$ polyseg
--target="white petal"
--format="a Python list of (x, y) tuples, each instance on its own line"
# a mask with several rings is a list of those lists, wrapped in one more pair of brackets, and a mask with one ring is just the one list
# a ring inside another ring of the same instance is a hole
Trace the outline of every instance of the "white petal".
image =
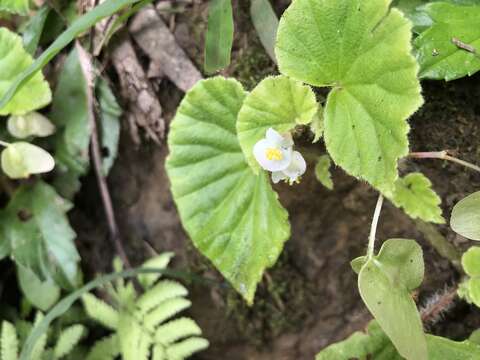
[[(262, 168), (269, 171), (280, 171), (286, 169), (290, 164), (292, 157), (292, 148), (284, 149), (275, 146), (268, 139), (263, 139), (256, 143), (253, 149), (253, 153), (256, 159)], [(267, 158), (266, 153), (268, 148), (275, 148), (281, 151), (282, 155), (282, 160), (271, 160)]]
[(280, 146), (284, 140), (284, 138), (282, 135), (272, 128), (269, 128), (266, 132), (266, 139), (270, 141), (272, 143), (278, 145), (276, 146)]
[(273, 183), (277, 183), (288, 178), (283, 171), (274, 171), (276, 172), (272, 172), (271, 176)]
[(302, 155), (298, 151), (294, 151), (292, 155), (292, 160), (289, 166), (283, 171), (290, 179), (290, 181), (295, 181), (306, 172), (306, 163)]
[(1, 154), (1, 166), (4, 172), (11, 178), (17, 179), (20, 178), (27, 178), (30, 174), (43, 173), (51, 171), (54, 168), (55, 164), (53, 157), (46, 151), (39, 147), (26, 142), (17, 142), (11, 144), (4, 149)]

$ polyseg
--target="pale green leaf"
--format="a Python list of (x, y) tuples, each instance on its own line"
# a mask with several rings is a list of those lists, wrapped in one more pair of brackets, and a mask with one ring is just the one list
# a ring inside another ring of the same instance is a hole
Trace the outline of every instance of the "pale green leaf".
[(17, 360), (18, 356), (18, 349), (19, 343), (18, 338), (15, 327), (11, 323), (7, 321), (3, 321), (2, 324), (0, 341), (1, 359), (4, 360)]
[(480, 307), (480, 247), (475, 246), (470, 248), (462, 255), (462, 266), (465, 272), (469, 277), (462, 285), (460, 291), (459, 289), (459, 294), (463, 297), (469, 302), (471, 302)]
[(287, 211), (279, 204), (277, 195), (272, 189), (265, 173), (256, 176), (247, 164), (239, 144), (236, 133), (236, 118), (246, 94), (238, 82), (218, 77), (199, 82), (186, 94), (171, 125), (169, 139), (170, 156), (167, 160), (167, 170), (172, 186), (172, 190), (183, 224), (194, 243), (204, 255), (208, 257), (219, 270), (243, 296), (250, 304), (253, 300), (255, 290), (264, 270), (275, 263), (290, 232)]
[(457, 233), (471, 240), (480, 240), (480, 192), (475, 192), (458, 202), (453, 208), (450, 223), (451, 228)]
[(79, 342), (86, 332), (86, 328), (82, 325), (76, 324), (78, 325), (73, 325), (65, 329), (61, 332), (54, 349), (54, 359), (60, 359), (71, 352)]
[(474, 246), (468, 249), (462, 256), (462, 266), (468, 276), (480, 276), (480, 247)]
[(324, 114), (325, 128), (324, 135), (327, 148), (334, 161), (352, 175), (366, 180), (384, 193), (392, 193), (397, 176), (397, 160), (408, 153), (408, 126), (406, 119), (416, 111), (423, 102), (417, 77), (418, 66), (411, 53), (411, 24), (398, 10), (389, 8), (390, 0), (326, 0), (322, 1), (306, 0), (295, 0), (281, 18), (278, 33), (276, 51), (280, 72), (315, 86), (329, 86), (333, 88), (328, 97)]
[(26, 142), (16, 142), (7, 146), (1, 153), (1, 165), (2, 169), (9, 178), (16, 179), (27, 178), (32, 174), (46, 173), (54, 169), (55, 163), (54, 159), (48, 152), (37, 146)]
[[(363, 359), (386, 360), (401, 360), (405, 358), (400, 356), (391, 342), (374, 319), (369, 324), (366, 333), (362, 332), (356, 332), (346, 339), (338, 343), (329, 346), (317, 354), (316, 360), (338, 360)], [(426, 335), (426, 339), (428, 348), (428, 360), (474, 360), (480, 357), (480, 346), (471, 341), (464, 341), (460, 342), (437, 336), (431, 335)]]
[(192, 319), (183, 317), (178, 319), (173, 320), (157, 328), (155, 335), (155, 341), (160, 343), (166, 346), (170, 345), (179, 340), (186, 337), (192, 336), (196, 336), (201, 335), (201, 330), (199, 327)]
[[(144, 262), (143, 267), (146, 268), (161, 269), (165, 269), (168, 265), (171, 259), (173, 258), (174, 254), (173, 252), (165, 252), (148, 260)], [(158, 273), (156, 274), (142, 274), (138, 276), (138, 280), (141, 285), (146, 289), (150, 288), (162, 275)]]
[(0, 11), (4, 11), (16, 14), (23, 15), (27, 15), (30, 9), (30, 0), (0, 0)]
[(453, 80), (467, 75), (471, 75), (480, 70), (480, 28), (478, 24), (480, 16), (480, 4), (468, 6), (445, 2), (434, 2), (426, 5), (423, 9), (433, 21), (433, 25), (417, 37), (414, 42), (417, 52), (417, 58), (421, 67), (419, 75), (423, 78)]
[(176, 360), (177, 359), (186, 359), (195, 353), (205, 349), (209, 346), (209, 342), (205, 339), (198, 337), (191, 337), (184, 340), (178, 342), (169, 346), (166, 351), (168, 359)]
[(49, 5), (45, 5), (39, 9), (34, 16), (31, 17), (28, 21), (23, 32), (23, 43), (26, 51), (33, 56), (34, 55), (41, 37), (45, 24), (47, 17), (49, 14), (51, 9)]
[(107, 153), (103, 156), (102, 167), (104, 176), (107, 176), (117, 156), (120, 133), (120, 118), (122, 111), (116, 99), (107, 82), (102, 78), (97, 85), (97, 93), (100, 110), (101, 138), (102, 149)]
[(256, 30), (261, 42), (271, 59), (276, 62), (274, 47), (275, 49), (275, 43), (278, 26), (279, 21), (270, 3), (270, 0), (251, 0), (250, 13), (253, 24)]
[(97, 341), (93, 346), (87, 356), (86, 360), (115, 360), (120, 353), (118, 339), (117, 335), (111, 335), (110, 337), (106, 337)]
[(238, 138), (242, 149), (249, 164), (255, 172), (259, 171), (260, 167), (253, 154), (253, 148), (256, 143), (265, 137), (267, 131), (270, 127), (281, 133), (285, 133), (293, 129), (298, 124), (302, 125), (309, 124), (317, 113), (318, 107), (315, 96), (311, 88), (297, 81), (282, 75), (280, 76), (268, 77), (261, 81), (245, 99), (238, 115), (237, 128)]
[(170, 299), (164, 301), (155, 309), (148, 314), (145, 318), (144, 324), (146, 329), (153, 332), (155, 328), (163, 323), (170, 318), (191, 306), (191, 302), (183, 297), (178, 297)]
[(210, 0), (208, 6), (208, 21), (205, 44), (205, 70), (208, 74), (224, 68), (229, 65), (233, 38), (234, 28), (232, 8), (231, 0)]
[(19, 285), (24, 295), (29, 302), (37, 308), (43, 311), (46, 311), (54, 305), (58, 300), (60, 296), (60, 288), (56, 285), (51, 277), (44, 280), (42, 280), (30, 269), (17, 262), (17, 270)]
[(445, 220), (442, 215), (442, 209), (440, 208), (441, 200), (432, 188), (430, 180), (421, 173), (411, 173), (397, 180), (395, 184), (395, 189), (390, 199), (395, 205), (395, 206), (403, 208), (408, 215), (414, 219), (419, 218), (425, 221), (442, 224)]
[(358, 283), (361, 297), (383, 330), (391, 340), (400, 354), (409, 360), (428, 360), (426, 341), (423, 331), (423, 327), (418, 310), (411, 296), (410, 292), (419, 286), (423, 278), (424, 272), (424, 267), (422, 251), (419, 245), (413, 240), (399, 239), (390, 239), (384, 243), (378, 255), (366, 262), (361, 269), (358, 278)]
[(156, 307), (161, 303), (166, 300), (181, 296), (185, 296), (188, 294), (188, 290), (184, 286), (178, 282), (170, 280), (163, 280), (156, 285), (137, 299), (136, 305), (143, 315)]
[(315, 167), (315, 175), (318, 181), (329, 190), (333, 190), (333, 182), (331, 176), (330, 170), (331, 164), (331, 160), (329, 156), (327, 155), (323, 155), (318, 158), (317, 163)]
[(150, 352), (150, 348), (153, 343), (152, 339), (149, 333), (147, 333), (132, 315), (122, 312), (120, 315), (120, 319), (117, 331), (123, 360), (148, 360)]
[(90, 318), (98, 322), (104, 326), (109, 329), (114, 330), (118, 327), (119, 315), (117, 311), (107, 303), (88, 293), (82, 296), (82, 300), (84, 307), (85, 311)]
[(319, 106), (320, 108), (316, 115), (314, 116), (312, 121), (310, 125), (310, 128), (314, 135), (314, 138), (312, 142), (315, 143), (319, 141), (323, 135), (324, 129), (324, 118), (323, 109)]
[[(22, 40), (19, 36), (10, 31), (6, 28), (0, 28), (0, 67), (2, 70), (2, 77), (0, 81), (0, 98), (3, 97), (19, 75), (33, 62), (32, 57), (24, 50)], [(0, 115), (19, 114), (24, 114), (43, 107), (51, 102), (51, 92), (48, 84), (44, 79), (43, 75), (39, 72), (32, 77), (15, 95), (6, 105), (0, 108)]]
[(20, 139), (24, 139), (31, 136), (44, 137), (52, 135), (55, 131), (55, 127), (50, 121), (50, 120), (43, 115), (37, 112), (31, 112), (24, 115), (13, 115), (9, 117), (7, 124), (7, 128), (10, 134), (15, 137)]

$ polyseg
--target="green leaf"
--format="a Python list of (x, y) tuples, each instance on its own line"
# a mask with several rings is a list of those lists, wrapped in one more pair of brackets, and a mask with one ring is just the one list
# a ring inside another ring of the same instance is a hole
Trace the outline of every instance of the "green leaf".
[(205, 349), (209, 346), (209, 342), (205, 339), (197, 337), (191, 337), (171, 345), (167, 349), (167, 359), (185, 359), (189, 357), (195, 353)]
[(74, 244), (75, 233), (70, 226), (65, 213), (65, 201), (55, 191), (52, 187), (41, 181), (37, 181), (34, 186), (23, 185), (15, 193), (6, 209), (6, 216), (10, 225), (4, 231), (4, 235), (8, 238), (12, 251), (12, 258), (18, 263), (32, 270), (41, 278), (52, 276), (56, 269), (60, 269), (71, 285), (76, 285), (79, 256)]
[(86, 328), (82, 325), (76, 324), (78, 325), (73, 325), (63, 330), (58, 338), (57, 342), (54, 349), (54, 359), (60, 359), (71, 352), (82, 338), (86, 332)]
[(285, 12), (280, 21), (277, 40), (276, 53), (281, 73), (315, 86), (333, 86), (328, 96), (324, 114), (325, 128), (324, 135), (327, 148), (334, 162), (343, 168), (351, 175), (365, 179), (376, 188), (387, 194), (392, 192), (397, 178), (397, 160), (408, 153), (408, 126), (406, 119), (416, 111), (423, 102), (417, 77), (418, 66), (411, 53), (411, 24), (397, 9), (389, 9), (390, 0), (326, 0), (322, 1), (295, 0)]
[(250, 166), (257, 174), (261, 168), (253, 154), (253, 148), (257, 142), (264, 138), (268, 129), (272, 128), (281, 133), (287, 132), (293, 129), (297, 124), (302, 125), (309, 124), (317, 113), (318, 107), (315, 96), (311, 88), (285, 76), (277, 76), (273, 77), (268, 77), (261, 81), (245, 99), (241, 108), (238, 114), (238, 119), (236, 127), (240, 145)]
[(461, 291), (459, 289), (459, 295), (467, 300), (467, 302), (471, 302), (480, 307), (480, 247), (475, 246), (470, 248), (462, 255), (462, 266), (465, 272), (469, 277), (467, 280), (462, 283)]
[(113, 360), (117, 358), (120, 354), (118, 339), (117, 335), (111, 335), (113, 336), (103, 338), (103, 339), (97, 341), (91, 349), (87, 357), (87, 360)]
[(433, 21), (432, 26), (415, 39), (414, 44), (417, 49), (417, 58), (420, 65), (420, 77), (431, 79), (444, 79), (448, 81), (460, 78), (467, 75), (471, 75), (480, 70), (480, 29), (477, 22), (480, 17), (480, 4), (469, 6), (444, 2), (427, 4), (423, 9)]
[(150, 348), (153, 343), (153, 340), (150, 334), (146, 333), (139, 322), (130, 314), (125, 312), (120, 314), (120, 319), (117, 331), (123, 360), (148, 360), (150, 352)]
[(472, 246), (462, 255), (462, 266), (468, 276), (480, 276), (480, 247), (476, 246)]
[(172, 191), (184, 226), (197, 248), (212, 261), (219, 270), (243, 296), (248, 303), (252, 303), (256, 287), (262, 276), (264, 270), (275, 263), (290, 232), (287, 211), (279, 204), (277, 195), (272, 189), (266, 174), (255, 175), (246, 163), (237, 138), (236, 129), (236, 118), (246, 94), (239, 83), (233, 80), (217, 77), (199, 82), (189, 91), (179, 107), (177, 114), (171, 125), (168, 143), (170, 152), (166, 167), (172, 186)]
[(23, 15), (27, 15), (30, 9), (30, 0), (1, 0), (0, 3), (0, 11), (4, 11), (16, 14)]
[[(32, 57), (23, 49), (22, 39), (17, 35), (5, 28), (0, 28), (0, 67), (2, 70), (2, 79), (0, 82), (0, 97), (4, 97), (11, 86), (15, 83), (15, 79), (33, 63)], [(50, 103), (51, 99), (51, 92), (48, 84), (44, 79), (43, 75), (38, 72), (28, 79), (25, 86), (14, 96), (10, 96), (8, 100), (4, 101), (0, 104), (0, 115), (19, 114), (24, 114), (42, 107)]]
[(19, 285), (24, 295), (31, 304), (42, 311), (46, 311), (54, 305), (58, 300), (60, 296), (60, 289), (50, 277), (42, 281), (32, 270), (17, 262), (17, 270)]
[(107, 82), (103, 78), (97, 83), (98, 98), (100, 109), (101, 131), (101, 139), (102, 149), (106, 151), (106, 155), (104, 156), (102, 161), (103, 175), (107, 176), (117, 156), (120, 133), (120, 118), (122, 111), (116, 99)]
[(480, 240), (480, 192), (475, 192), (458, 202), (453, 208), (451, 218), (450, 225), (453, 231), (471, 240)]
[(317, 163), (315, 167), (315, 175), (318, 181), (329, 190), (333, 190), (333, 182), (331, 176), (330, 170), (331, 164), (331, 160), (329, 156), (327, 155), (323, 155), (318, 158)]
[(16, 142), (8, 145), (1, 153), (1, 167), (7, 176), (13, 179), (27, 178), (32, 174), (46, 173), (54, 169), (55, 163), (54, 159), (48, 152), (37, 146), (26, 142)]
[(440, 208), (441, 200), (432, 188), (430, 180), (421, 173), (411, 173), (404, 177), (397, 180), (395, 184), (395, 190), (392, 197), (390, 199), (395, 205), (395, 206), (403, 208), (408, 215), (414, 219), (419, 218), (425, 221), (442, 224), (445, 220), (442, 215), (442, 209)]
[(7, 321), (3, 321), (2, 324), (1, 335), (0, 340), (1, 360), (17, 360), (18, 348), (19, 344), (18, 343), (18, 338), (15, 327)]
[[(173, 252), (165, 252), (161, 254), (146, 261), (142, 266), (146, 268), (150, 268), (165, 269), (168, 265), (171, 259), (173, 258), (174, 254)], [(161, 274), (143, 274), (138, 276), (138, 282), (142, 285), (144, 289), (148, 289), (160, 278)]]
[(210, 0), (208, 6), (209, 10), (208, 17), (208, 23), (205, 44), (205, 70), (208, 74), (224, 68), (230, 64), (230, 57), (233, 40), (234, 27), (231, 0)]
[(261, 42), (271, 59), (276, 63), (275, 52), (275, 44), (278, 25), (279, 21), (271, 5), (269, 0), (251, 0), (250, 13), (253, 24), (256, 30)]
[(34, 55), (39, 43), (45, 24), (47, 17), (50, 12), (50, 8), (48, 5), (44, 5), (43, 7), (38, 10), (36, 14), (29, 19), (27, 23), (23, 32), (23, 42), (25, 49), (30, 55)]
[[(366, 333), (362, 332), (356, 332), (347, 339), (335, 344), (329, 346), (317, 354), (316, 360), (366, 359), (385, 360), (401, 360), (404, 358), (399, 355), (393, 345), (374, 319), (369, 324)], [(452, 360), (456, 359), (469, 360), (477, 359), (480, 355), (480, 346), (471, 341), (465, 341), (459, 342), (437, 336), (427, 335), (428, 357), (429, 360)]]
[(85, 311), (90, 318), (96, 321), (101, 324), (105, 327), (109, 329), (114, 330), (118, 327), (118, 321), (119, 315), (117, 311), (111, 306), (102, 300), (99, 299), (93, 295), (88, 293), (82, 296), (82, 300), (84, 307)]
[(390, 239), (384, 243), (378, 255), (366, 261), (359, 274), (358, 283), (361, 297), (381, 327), (389, 337), (400, 354), (409, 360), (427, 360), (427, 348), (421, 319), (410, 292), (419, 286), (422, 281), (424, 273), (424, 265), (421, 247), (414, 241), (403, 239)]
[(58, 175), (55, 181), (55, 185), (62, 195), (70, 199), (79, 189), (80, 184), (78, 178), (86, 174), (89, 167), (89, 150), (91, 130), (91, 125), (89, 121), (88, 110), (87, 82), (82, 71), (76, 46), (74, 47), (68, 56), (63, 66), (56, 89), (50, 117), (57, 127), (55, 156), (57, 163)]
[(324, 125), (323, 110), (319, 104), (320, 109), (314, 117), (310, 125), (310, 128), (314, 135), (314, 138), (312, 142), (315, 143), (319, 141), (323, 135), (324, 129)]
[[(75, 20), (67, 30), (57, 37), (55, 41), (32, 63), (30, 58), (23, 66), (17, 68), (14, 75), (15, 77), (5, 85), (5, 89), (0, 86), (0, 113), (10, 107), (18, 110), (22, 104), (17, 104), (15, 99), (30, 100), (36, 100), (37, 106), (31, 109), (27, 107), (27, 109), (22, 108), (22, 112), (28, 112), (49, 103), (51, 96), (48, 90), (48, 99), (42, 86), (40, 92), (38, 83), (42, 78), (39, 72), (47, 63), (76, 37), (101, 20), (112, 15), (126, 6), (137, 3), (142, 0), (106, 0), (87, 13)], [(13, 45), (11, 40), (4, 48), (3, 43), (3, 36), (4, 29), (0, 29), (0, 66), (3, 70), (2, 57), (3, 53), (11, 54)], [(24, 57), (23, 53), (18, 56), (10, 55), (18, 64), (18, 60)], [(10, 101), (9, 107), (5, 108)], [(36, 98), (30, 95), (36, 95)], [(19, 90), (19, 94), (15, 96)], [(46, 82), (44, 86), (47, 87)], [(29, 81), (33, 78), (32, 82)]]

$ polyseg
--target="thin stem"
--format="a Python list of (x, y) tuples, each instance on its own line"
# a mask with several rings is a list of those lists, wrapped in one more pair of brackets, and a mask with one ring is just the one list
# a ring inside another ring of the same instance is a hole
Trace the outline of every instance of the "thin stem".
[(0, 139), (0, 145), (6, 147), (8, 147), (10, 144), (4, 141), (1, 141)]
[(375, 240), (377, 227), (380, 215), (381, 210), (383, 203), (383, 199), (384, 199), (382, 194), (380, 194), (377, 201), (372, 221), (369, 239), (367, 251), (367, 258), (370, 259), (373, 257), (374, 251)]
[(480, 172), (480, 167), (471, 163), (468, 162), (449, 155), (448, 156), (448, 152), (444, 150), (445, 151), (427, 152), (414, 152), (409, 154), (410, 157), (414, 158), (427, 159), (427, 158), (434, 159), (438, 159), (450, 161), (456, 163), (473, 170), (479, 172)]

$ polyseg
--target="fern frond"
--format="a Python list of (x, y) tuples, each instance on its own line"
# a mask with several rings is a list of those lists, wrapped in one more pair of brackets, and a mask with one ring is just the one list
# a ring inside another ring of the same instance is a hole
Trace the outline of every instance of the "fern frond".
[(14, 325), (7, 321), (3, 321), (2, 324), (1, 339), (0, 337), (1, 347), (1, 360), (17, 360), (18, 354), (18, 337)]
[(86, 312), (89, 317), (103, 325), (107, 328), (113, 330), (117, 329), (118, 323), (118, 319), (119, 315), (117, 311), (111, 306), (102, 300), (89, 293), (82, 295), (82, 300)]
[[(32, 350), (31, 360), (41, 360), (44, 353), (48, 335), (46, 331), (45, 333), (40, 336), (37, 341)], [(37, 312), (34, 323), (34, 326), (38, 324), (39, 322), (43, 320), (44, 316), (41, 312)]]
[(54, 349), (54, 359), (60, 359), (71, 352), (81, 339), (86, 332), (86, 328), (82, 325), (73, 325), (63, 330), (58, 339)]
[(164, 325), (160, 326), (157, 330), (155, 334), (155, 341), (165, 346), (167, 346), (179, 340), (190, 336), (201, 335), (201, 330), (197, 324), (193, 320), (189, 318), (184, 317), (170, 321)]
[(175, 298), (169, 299), (159, 304), (157, 308), (150, 312), (146, 317), (144, 321), (144, 325), (148, 331), (153, 332), (156, 327), (163, 323), (170, 318), (191, 306), (191, 302), (189, 300), (182, 297), (177, 297)]
[(112, 336), (103, 338), (103, 339), (97, 341), (92, 348), (87, 356), (86, 360), (114, 360), (120, 353), (120, 346), (117, 334)]
[(166, 351), (167, 357), (170, 360), (182, 360), (187, 358), (197, 352), (205, 349), (209, 346), (209, 342), (205, 339), (198, 337), (191, 337), (184, 340), (169, 346)]
[(117, 331), (123, 360), (148, 360), (150, 353), (150, 348), (152, 344), (152, 337), (147, 333), (133, 316), (125, 312), (121, 312), (119, 324)]
[(163, 345), (158, 344), (153, 347), (153, 351), (152, 360), (167, 360), (167, 354), (165, 349)]
[(169, 280), (163, 280), (156, 285), (140, 297), (137, 302), (137, 305), (140, 310), (142, 314), (146, 314), (151, 310), (156, 307), (161, 303), (169, 299), (177, 297), (185, 296), (189, 293), (186, 288), (178, 282)]
[[(158, 269), (165, 269), (175, 254), (171, 252), (166, 252), (146, 261), (141, 267), (147, 268)], [(157, 274), (142, 274), (138, 276), (138, 280), (144, 289), (149, 289), (161, 276), (160, 272)]]

